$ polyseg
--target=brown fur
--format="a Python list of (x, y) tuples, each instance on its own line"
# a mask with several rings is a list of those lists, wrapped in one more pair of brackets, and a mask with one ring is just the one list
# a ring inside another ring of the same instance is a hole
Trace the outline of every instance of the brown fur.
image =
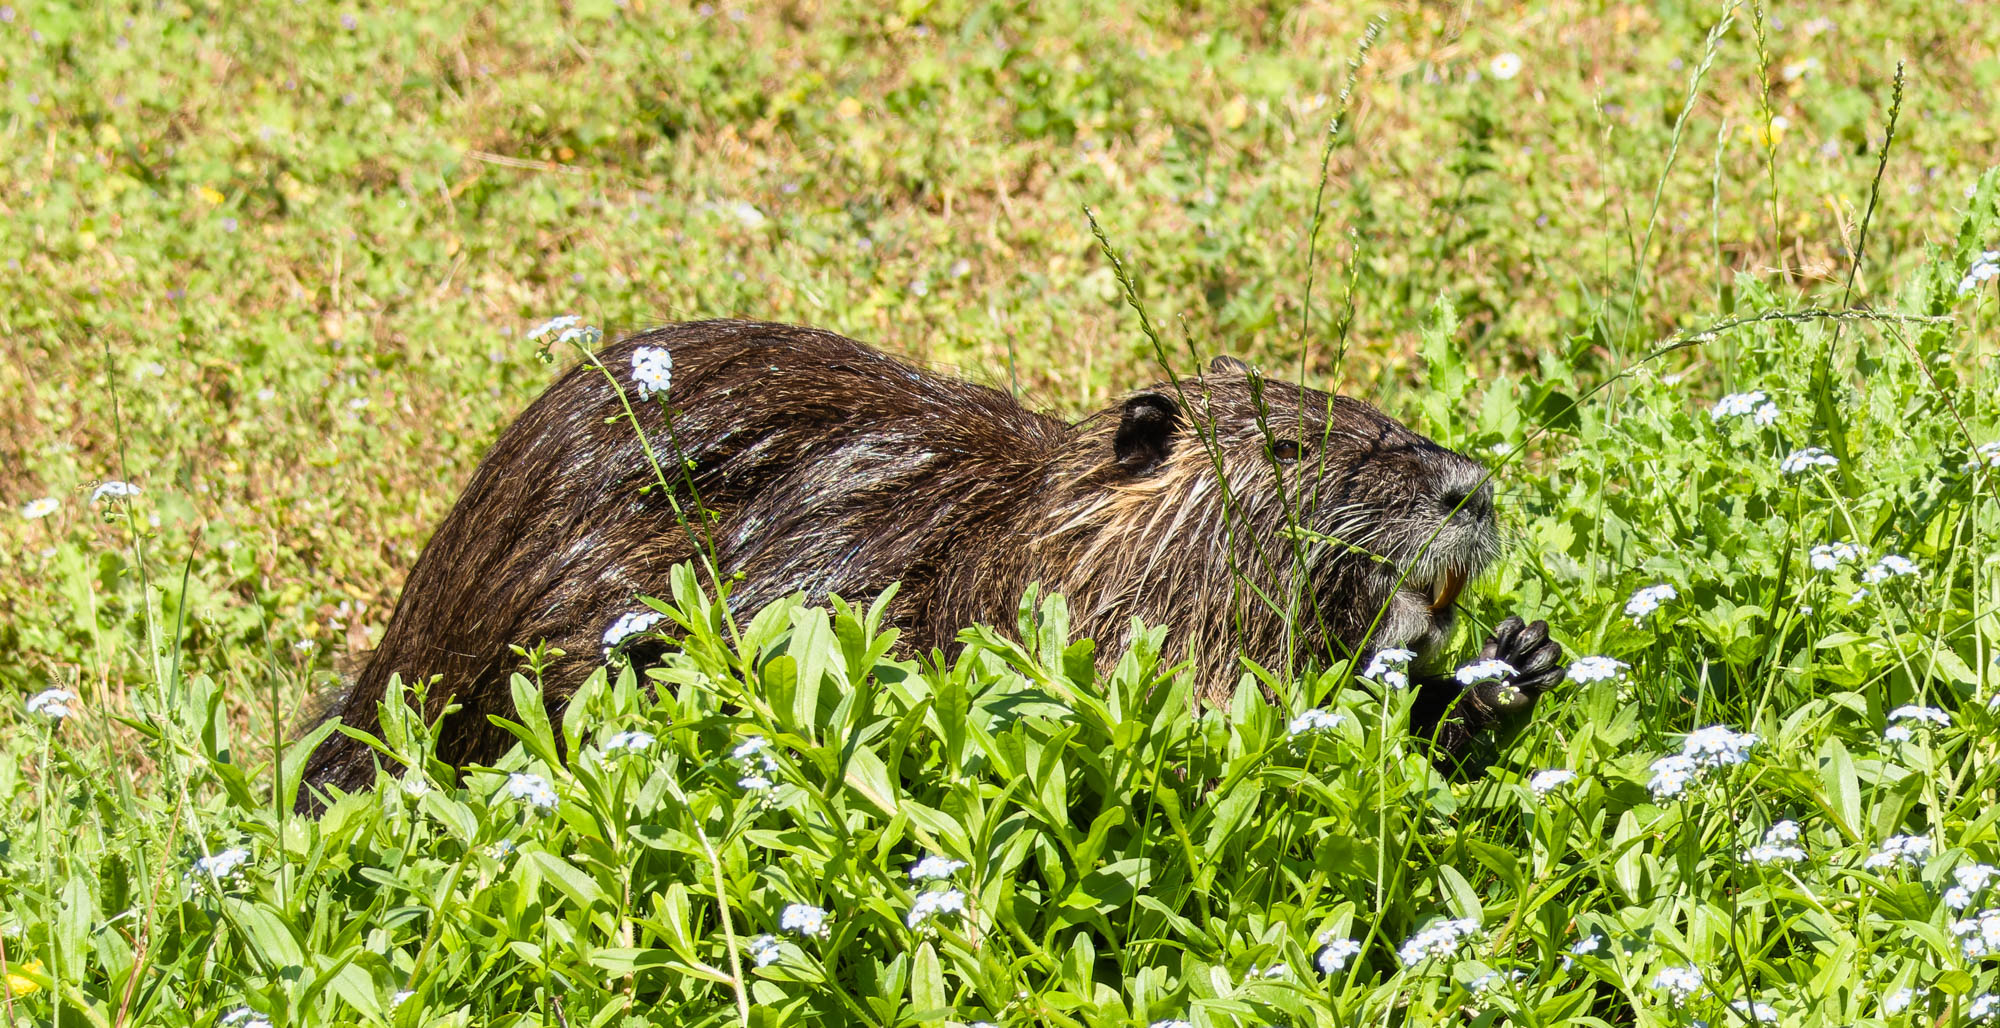
[[(781, 325), (720, 320), (671, 326), (623, 340), (598, 356), (630, 391), (633, 350), (663, 346), (672, 354), (671, 425), (656, 402), (633, 402), (670, 478), (687, 459), (723, 573), (742, 573), (730, 602), (747, 611), (792, 593), (863, 600), (901, 582), (890, 615), (906, 651), (952, 650), (957, 631), (974, 622), (1006, 626), (1031, 582), (1069, 598), (1073, 631), (1115, 658), (1136, 618), (1168, 628), (1169, 657), (1189, 660), (1203, 700), (1227, 698), (1240, 678), (1238, 654), (1271, 668), (1398, 645), (1433, 654), (1449, 635), (1456, 586), (1493, 558), (1496, 538), (1485, 469), (1358, 401), (1262, 378), (1240, 363), (1220, 358), (1206, 376), (1151, 387), (1073, 425), (1026, 409), (1003, 392), (922, 371), (834, 333)], [(565, 651), (544, 673), (554, 707), (603, 661), (602, 633), (642, 595), (666, 596), (669, 568), (697, 556), (602, 370), (582, 365), (562, 377), (504, 432), (414, 567), (380, 646), (330, 714), (370, 731), (390, 677), (443, 676), (426, 713), (434, 718), (449, 696), (464, 706), (446, 725), (440, 757), (458, 763), (492, 761), (513, 742), (486, 715), (512, 713), (507, 678), (521, 663), (508, 647), (546, 642)], [(353, 790), (374, 780), (371, 751), (337, 734), (313, 755), (306, 780)], [(1518, 659), (1537, 693), (1560, 656), (1539, 624), (1492, 653)], [(1421, 707), (1435, 720), (1459, 693), (1446, 683)], [(1507, 700), (1474, 696), (1467, 709), (1506, 708)]]

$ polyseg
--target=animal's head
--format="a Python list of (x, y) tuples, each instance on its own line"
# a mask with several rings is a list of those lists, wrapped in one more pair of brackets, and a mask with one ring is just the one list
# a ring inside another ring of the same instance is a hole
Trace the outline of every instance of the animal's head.
[[(1492, 492), (1485, 466), (1429, 440), (1361, 401), (1265, 378), (1238, 360), (1217, 357), (1206, 375), (1144, 390), (1124, 399), (1110, 441), (1121, 495), (1148, 502), (1129, 504), (1124, 530), (1162, 556), (1185, 560), (1192, 549), (1228, 567), (1232, 636), (1255, 658), (1276, 644), (1337, 660), (1352, 652), (1404, 646), (1427, 658), (1449, 639), (1459, 592), (1498, 552)], [(1184, 581), (1184, 587), (1218, 591), (1212, 566), (1206, 582)], [(1154, 572), (1155, 589), (1174, 587)]]

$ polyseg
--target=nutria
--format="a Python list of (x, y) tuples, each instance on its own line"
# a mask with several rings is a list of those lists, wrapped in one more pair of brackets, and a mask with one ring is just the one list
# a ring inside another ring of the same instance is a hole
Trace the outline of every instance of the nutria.
[[(1271, 668), (1405, 647), (1425, 666), (1450, 636), (1458, 592), (1497, 552), (1487, 470), (1359, 401), (1265, 378), (1234, 358), (1216, 358), (1206, 374), (1144, 389), (1074, 424), (1028, 410), (1004, 392), (921, 370), (840, 335), (803, 327), (711, 320), (650, 330), (603, 349), (597, 358), (622, 381), (670, 478), (685, 464), (694, 489), (663, 490), (603, 368), (587, 363), (568, 371), (505, 430), (415, 564), (380, 645), (327, 715), (372, 732), (389, 677), (442, 679), (429, 693), (430, 718), (452, 697), (463, 706), (444, 726), (438, 757), (457, 764), (495, 760), (514, 740), (487, 717), (513, 714), (508, 679), (523, 663), (509, 648), (545, 642), (564, 651), (542, 671), (552, 711), (603, 661), (605, 632), (645, 596), (667, 596), (670, 569), (710, 544), (724, 576), (739, 575), (729, 602), (745, 612), (790, 594), (865, 600), (900, 582), (889, 613), (905, 653), (951, 652), (958, 631), (974, 622), (1007, 627), (1031, 583), (1067, 597), (1074, 631), (1115, 661), (1135, 617), (1167, 627), (1168, 657), (1188, 661), (1204, 702), (1227, 699), (1242, 677), (1238, 654)], [(1448, 675), (1419, 680), (1418, 731), (1438, 730), (1449, 753), (1497, 722), (1518, 723), (1563, 668), (1545, 625), (1508, 618), (1481, 651), (1515, 665), (1515, 677), (1462, 690)], [(374, 781), (372, 750), (336, 733), (310, 759), (306, 782), (353, 791)], [(672, 357), (666, 406), (639, 398), (635, 369), (660, 382), (659, 348)], [(692, 534), (673, 515), (670, 496), (709, 516)]]

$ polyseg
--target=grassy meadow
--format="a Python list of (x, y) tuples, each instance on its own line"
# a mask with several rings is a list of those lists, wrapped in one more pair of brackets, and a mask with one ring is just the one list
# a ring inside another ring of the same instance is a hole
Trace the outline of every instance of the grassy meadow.
[[(0, 1), (0, 1021), (10, 1026), (571, 1025), (1962, 1025), (2000, 1021), (2000, 293), (2000, 6), (1977, 2), (1092, 4), (1081, 0), (494, 5)], [(1077, 416), (1219, 352), (1358, 397), (1496, 468), (1506, 555), (1465, 594), (1459, 652), (1510, 611), (1546, 619), (1582, 667), (1481, 779), (1442, 779), (1403, 731), (1412, 696), (1347, 666), (1259, 669), (1228, 709), (1197, 710), (1155, 631), (1101, 675), (1058, 598), (1027, 597), (1019, 625), (977, 629), (943, 667), (899, 658), (872, 602), (725, 612), (687, 575), (662, 602), (685, 646), (658, 668), (612, 667), (551, 725), (530, 676), (517, 679), (519, 750), (462, 780), (432, 758), (433, 730), (405, 715), (384, 723), (383, 760), (412, 770), (309, 821), (293, 816), (303, 714), (380, 635), (407, 569), (494, 436), (555, 376), (532, 329), (571, 313), (609, 336), (675, 319), (734, 315), (825, 326)]]

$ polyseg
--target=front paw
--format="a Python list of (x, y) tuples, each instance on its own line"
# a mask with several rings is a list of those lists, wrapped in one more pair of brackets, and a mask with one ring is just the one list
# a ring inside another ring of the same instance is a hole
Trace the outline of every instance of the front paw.
[(1472, 721), (1480, 727), (1512, 728), (1526, 721), (1541, 694), (1564, 676), (1566, 670), (1560, 646), (1549, 638), (1548, 626), (1541, 620), (1526, 625), (1519, 616), (1510, 616), (1501, 622), (1483, 645), (1476, 659), (1458, 669), (1458, 679), (1465, 687), (1461, 703)]

